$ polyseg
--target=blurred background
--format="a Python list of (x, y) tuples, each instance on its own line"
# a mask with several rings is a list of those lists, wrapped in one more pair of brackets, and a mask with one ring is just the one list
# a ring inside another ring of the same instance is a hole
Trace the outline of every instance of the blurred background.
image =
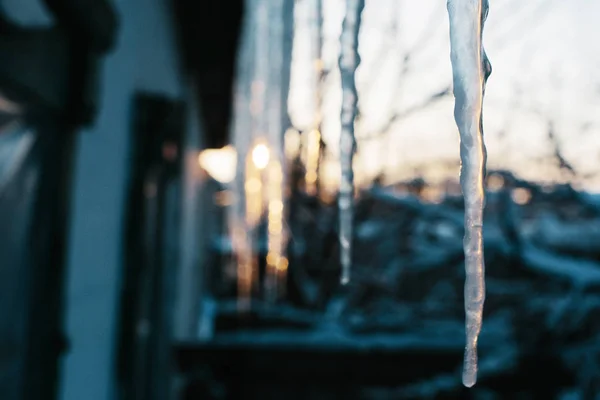
[(600, 392), (600, 113), (600, 43), (595, 41), (600, 3), (594, 0), (492, 0), (483, 40), (493, 68), (484, 103), (484, 125), (488, 156), (486, 221), (484, 229), (487, 295), (480, 341), (480, 375), (476, 387), (465, 390), (460, 381), (464, 343), (463, 203), (459, 185), (459, 138), (454, 121), (448, 21), (445, 1), (367, 0), (362, 15), (358, 46), (356, 139), (352, 281), (340, 286), (339, 219), (341, 79), (338, 64), (345, 0), (0, 0), (0, 391), (2, 399), (104, 400), (109, 399), (398, 399), (453, 398), (594, 399)]

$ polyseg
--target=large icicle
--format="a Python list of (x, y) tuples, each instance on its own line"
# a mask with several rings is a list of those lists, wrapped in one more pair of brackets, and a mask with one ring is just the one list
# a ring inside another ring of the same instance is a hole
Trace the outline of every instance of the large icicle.
[(486, 150), (483, 138), (482, 107), (486, 81), (491, 72), (491, 67), (482, 45), (482, 30), (488, 11), (488, 0), (449, 0), (447, 4), (450, 22), (451, 57), (452, 62), (455, 103), (455, 118), (460, 134), (461, 173), (460, 178), (465, 204), (465, 231), (464, 244), (466, 278), (465, 285), (466, 341), (463, 375), (463, 384), (468, 387), (474, 386), (477, 379), (477, 341), (481, 329), (483, 308), (485, 297), (483, 238), (482, 232), (483, 212), (485, 201), (484, 184), (486, 157)]
[(362, 13), (365, 4), (365, 0), (347, 0), (345, 16), (343, 23), (340, 41), (341, 46), (339, 64), (341, 76), (342, 88), (341, 128), (340, 141), (340, 155), (341, 175), (338, 204), (339, 210), (339, 231), (340, 253), (342, 272), (341, 281), (343, 285), (350, 281), (350, 274), (352, 250), (353, 220), (353, 197), (354, 193), (353, 156), (355, 151), (356, 143), (354, 132), (354, 124), (357, 113), (358, 96), (355, 81), (355, 73), (360, 61), (360, 57), (358, 53), (358, 39)]

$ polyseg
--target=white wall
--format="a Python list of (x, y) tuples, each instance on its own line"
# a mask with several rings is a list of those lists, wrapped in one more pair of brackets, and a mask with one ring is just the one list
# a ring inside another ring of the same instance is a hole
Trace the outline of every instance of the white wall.
[(121, 19), (121, 30), (117, 49), (106, 60), (104, 65), (102, 105), (96, 127), (80, 134), (74, 182), (70, 248), (68, 262), (67, 317), (66, 330), (72, 345), (63, 365), (61, 398), (65, 400), (105, 400), (114, 398), (113, 386), (117, 312), (122, 266), (123, 223), (129, 148), (130, 104), (135, 89), (142, 89), (177, 96), (181, 94), (170, 15), (167, 8), (167, 0), (115, 0)]

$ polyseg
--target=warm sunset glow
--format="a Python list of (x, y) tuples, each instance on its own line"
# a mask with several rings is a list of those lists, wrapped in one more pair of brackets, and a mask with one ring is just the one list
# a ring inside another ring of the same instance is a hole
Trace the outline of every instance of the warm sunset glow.
[(340, 165), (339, 161), (330, 159), (324, 159), (319, 168), (319, 180), (321, 188), (321, 200), (326, 203), (330, 203), (335, 200), (340, 180)]
[(270, 157), (270, 153), (269, 149), (265, 144), (259, 143), (253, 148), (252, 153), (252, 160), (256, 168), (262, 170), (266, 168), (269, 162)]
[(321, 133), (316, 129), (307, 132), (306, 143), (305, 164), (306, 168), (305, 179), (305, 184), (306, 192), (312, 195), (316, 194), (317, 188), (317, 173), (319, 164), (320, 152)]
[(198, 157), (198, 161), (201, 168), (205, 170), (211, 177), (219, 182), (224, 184), (232, 182), (235, 178), (237, 161), (237, 153), (234, 147), (229, 145), (219, 149), (208, 149), (201, 151)]
[(514, 202), (520, 205), (524, 205), (528, 203), (531, 199), (531, 193), (528, 189), (524, 188), (516, 188), (512, 190), (511, 196)]
[(284, 272), (287, 267), (283, 269), (285, 254), (284, 210), (283, 195), (283, 172), (281, 163), (274, 158), (268, 165), (267, 174), (267, 185), (268, 219), (268, 252), (266, 257), (267, 271), (270, 283), (275, 286), (275, 290), (280, 291), (284, 288), (283, 283), (286, 277)]
[(295, 159), (298, 155), (300, 151), (301, 143), (301, 135), (296, 129), (290, 128), (285, 132), (284, 139), (284, 146), (286, 157), (290, 160)]
[[(486, 25), (486, 46), (497, 72), (486, 87), (486, 136), (489, 170), (507, 170), (526, 180), (553, 183), (565, 181), (548, 152), (547, 121), (554, 120), (557, 141), (561, 143), (563, 154), (580, 174), (582, 189), (600, 192), (597, 155), (599, 151), (600, 114), (594, 112), (600, 103), (597, 89), (600, 79), (597, 69), (600, 42), (585, 40), (597, 31), (595, 17), (600, 9), (600, 2), (585, 0), (566, 2), (544, 2), (543, 19), (531, 18), (533, 8), (529, 2), (514, 2), (514, 6), (500, 6), (511, 1), (499, 0), (500, 13), (492, 13)], [(437, 57), (449, 49), (448, 24), (446, 2), (403, 0), (380, 0), (366, 3), (359, 44), (361, 61), (356, 80), (360, 101), (360, 121), (356, 125), (358, 153), (365, 152), (365, 161), (361, 173), (368, 176), (382, 174), (389, 184), (414, 177), (413, 164), (423, 165), (422, 177), (429, 182), (456, 178), (459, 169), (445, 167), (447, 161), (458, 164), (458, 137), (453, 118), (453, 99), (451, 95), (436, 96), (448, 87), (453, 79), (448, 57)], [(298, 2), (298, 28), (294, 40), (295, 48), (289, 104), (292, 123), (305, 135), (312, 129), (319, 129), (328, 152), (336, 156), (339, 151), (339, 111), (341, 106), (340, 79), (337, 69), (340, 27), (345, 8), (342, 0), (323, 1), (322, 50), (318, 52), (310, 32), (315, 22), (310, 3)], [(315, 76), (321, 67), (328, 76), (319, 89)], [(506, 29), (505, 16), (510, 16), (516, 29)], [(438, 22), (432, 26), (422, 23), (433, 16)], [(520, 38), (515, 32), (535, 32)], [(387, 125), (393, 115), (400, 116), (393, 124)], [(401, 27), (394, 37), (391, 32), (393, 26)], [(491, 191), (495, 190), (498, 180), (492, 180)]]
[(488, 189), (493, 192), (501, 190), (504, 185), (504, 179), (501, 175), (493, 174), (488, 177), (487, 182)]
[(254, 157), (248, 157), (246, 164), (245, 179), (244, 190), (245, 188), (246, 208), (246, 222), (248, 227), (251, 228), (255, 226), (260, 220), (263, 209), (263, 195), (262, 197), (263, 187), (262, 178), (260, 169), (256, 165)]

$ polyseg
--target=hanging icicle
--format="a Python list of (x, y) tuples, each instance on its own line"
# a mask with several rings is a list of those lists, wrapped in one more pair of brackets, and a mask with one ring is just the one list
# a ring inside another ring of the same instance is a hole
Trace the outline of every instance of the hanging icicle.
[(305, 154), (305, 190), (310, 195), (316, 195), (318, 191), (318, 172), (321, 153), (322, 100), (324, 68), (323, 55), (323, 21), (322, 0), (310, 0), (308, 5), (309, 9), (310, 44), (311, 48), (311, 62), (313, 69), (312, 81), (314, 92), (314, 99), (312, 103), (313, 124), (310, 130), (305, 133), (304, 144)]
[(287, 260), (285, 252), (285, 241), (284, 220), (285, 216), (284, 187), (284, 135), (282, 121), (285, 121), (286, 105), (282, 101), (282, 93), (287, 93), (283, 86), (287, 84), (283, 69), (288, 68), (284, 63), (287, 58), (286, 56), (286, 46), (287, 34), (284, 21), (289, 20), (287, 13), (293, 12), (293, 8), (285, 7), (284, 0), (268, 0), (269, 14), (269, 61), (270, 71), (268, 79), (267, 102), (267, 135), (271, 153), (268, 165), (265, 173), (266, 187), (268, 248), (266, 257), (267, 275), (265, 286), (267, 300), (273, 302), (283, 293), (287, 270)]
[(233, 246), (234, 258), (237, 264), (238, 294), (241, 305), (247, 306), (258, 283), (258, 240), (256, 228), (263, 217), (266, 207), (269, 228), (268, 235), (267, 275), (265, 282), (265, 297), (270, 300), (276, 299), (282, 286), (279, 281), (284, 280), (287, 270), (286, 245), (284, 188), (285, 182), (285, 167), (283, 126), (288, 120), (286, 103), (289, 84), (289, 65), (291, 57), (290, 27), (285, 25), (293, 19), (293, 5), (283, 0), (246, 0), (244, 23), (239, 52), (234, 96), (235, 102), (232, 135), (232, 143), (236, 150), (238, 159), (235, 178), (230, 187), (235, 199), (229, 210), (228, 224)]
[(247, 153), (250, 149), (252, 138), (250, 131), (253, 119), (252, 111), (252, 87), (254, 71), (254, 48), (256, 40), (253, 34), (256, 28), (255, 13), (253, 12), (254, 0), (246, 0), (247, 12), (244, 17), (243, 25), (236, 69), (234, 89), (234, 112), (231, 135), (231, 142), (237, 153), (236, 173), (232, 182), (228, 185), (234, 199), (228, 210), (228, 228), (232, 244), (233, 261), (236, 267), (238, 296), (240, 309), (245, 309), (249, 305), (254, 278), (252, 244), (250, 240), (246, 218), (246, 205), (245, 181), (247, 165)]
[[(269, 77), (272, 72), (270, 64), (270, 25), (269, 20), (270, 2), (265, 0), (246, 0), (244, 27), (240, 45), (235, 87), (235, 105), (232, 141), (238, 155), (236, 177), (231, 185), (234, 201), (229, 214), (229, 227), (232, 241), (234, 257), (237, 263), (238, 296), (240, 304), (245, 308), (249, 305), (253, 290), (257, 283), (258, 269), (257, 239), (255, 235), (255, 229), (264, 211), (264, 200), (263, 196), (264, 178), (263, 170), (267, 167), (271, 154), (267, 136), (271, 124), (267, 115), (269, 93), (268, 89)], [(281, 94), (277, 93), (278, 101)]]
[(463, 384), (468, 387), (474, 386), (477, 379), (477, 343), (482, 323), (482, 315), (485, 296), (483, 238), (482, 229), (485, 198), (484, 187), (486, 152), (483, 136), (482, 109), (486, 82), (491, 72), (491, 67), (482, 45), (482, 32), (488, 11), (488, 0), (449, 0), (447, 4), (450, 24), (451, 58), (452, 62), (455, 103), (455, 118), (460, 134), (461, 173), (460, 179), (465, 205), (465, 230), (464, 245), (466, 278), (465, 287), (466, 341), (463, 376)]
[(341, 282), (345, 284), (349, 283), (352, 256), (353, 216), (353, 199), (354, 191), (353, 158), (355, 151), (356, 143), (354, 131), (354, 124), (357, 113), (358, 97), (355, 81), (355, 74), (360, 62), (360, 57), (358, 53), (358, 39), (362, 13), (365, 4), (365, 0), (346, 0), (346, 13), (345, 13), (340, 40), (341, 52), (340, 50), (339, 66), (341, 74), (342, 90), (341, 128), (340, 139), (340, 155), (341, 175), (338, 204), (339, 210), (339, 236), (342, 271)]

